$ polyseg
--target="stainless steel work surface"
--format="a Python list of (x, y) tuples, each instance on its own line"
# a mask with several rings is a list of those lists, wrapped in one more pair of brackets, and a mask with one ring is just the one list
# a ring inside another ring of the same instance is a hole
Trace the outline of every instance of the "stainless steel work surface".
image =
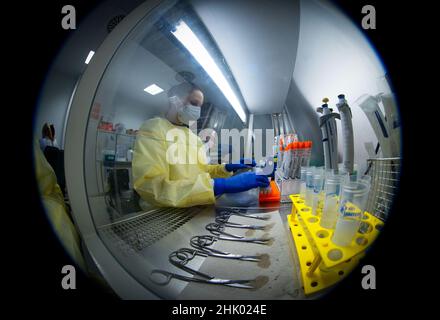
[(231, 216), (228, 221), (237, 223), (269, 226), (264, 230), (251, 230), (226, 227), (226, 232), (247, 237), (257, 237), (264, 236), (274, 238), (270, 245), (221, 240), (216, 242), (213, 248), (239, 254), (264, 255), (260, 262), (243, 261), (213, 257), (196, 257), (187, 264), (191, 268), (216, 277), (231, 279), (257, 279), (253, 283), (257, 289), (239, 289), (225, 286), (182, 281), (174, 278), (166, 285), (158, 285), (152, 282), (150, 276), (152, 270), (159, 269), (191, 277), (193, 276), (172, 265), (168, 260), (169, 254), (181, 248), (191, 248), (190, 239), (196, 235), (207, 235), (211, 233), (204, 227), (209, 223), (215, 221), (216, 211), (228, 210), (232, 208), (216, 208), (212, 206), (206, 206), (183, 209), (163, 209), (129, 216), (122, 220), (99, 228), (99, 234), (111, 251), (118, 262), (140, 283), (161, 298), (170, 299), (302, 299), (303, 295), (293, 246), (291, 237), (286, 226), (286, 215), (290, 210), (290, 206), (278, 206), (270, 208), (255, 207), (251, 208), (241, 208), (244, 212), (259, 215), (269, 215), (271, 219), (264, 221), (238, 216)]
[(232, 279), (257, 279), (253, 283), (256, 289), (248, 289), (234, 288), (225, 286), (196, 283), (189, 283), (178, 297), (178, 299), (302, 299), (301, 285), (288, 241), (287, 231), (278, 210), (277, 210), (257, 214), (261, 215), (270, 215), (270, 220), (264, 221), (238, 216), (231, 216), (229, 221), (243, 224), (264, 225), (270, 226), (267, 230), (250, 230), (226, 227), (225, 232), (248, 237), (268, 236), (273, 238), (273, 242), (269, 245), (220, 240), (215, 243), (215, 249), (223, 250), (228, 252), (248, 255), (261, 254), (264, 258), (259, 262), (242, 261), (212, 257), (205, 258), (200, 267), (199, 271), (221, 278)]
[[(182, 274), (186, 274), (169, 263), (168, 257), (171, 252), (183, 247), (190, 247), (190, 239), (193, 235), (204, 232), (206, 224), (214, 220), (215, 212), (213, 207), (208, 206), (183, 209), (164, 209), (133, 216), (113, 224), (101, 227), (99, 234), (110, 249), (117, 261), (140, 283), (161, 298), (166, 299), (175, 299), (188, 283), (174, 279), (166, 286), (157, 285), (151, 281), (150, 275), (152, 270), (158, 269)], [(197, 271), (203, 259), (195, 261), (193, 266)]]

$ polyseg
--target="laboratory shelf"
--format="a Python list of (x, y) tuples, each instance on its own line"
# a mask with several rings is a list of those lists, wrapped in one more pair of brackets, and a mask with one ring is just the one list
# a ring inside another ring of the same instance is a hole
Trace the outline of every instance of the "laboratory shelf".
[(103, 165), (104, 167), (113, 168), (131, 168), (132, 166), (132, 162), (130, 161), (116, 161), (106, 160), (96, 159), (96, 162)]
[(96, 130), (100, 133), (113, 135), (122, 136), (133, 138), (137, 138), (135, 137), (138, 135), (134, 134), (121, 133), (119, 132), (106, 130), (100, 129)]
[(313, 215), (310, 207), (305, 205), (304, 201), (298, 194), (290, 195), (292, 202), (292, 211), (288, 218), (288, 222), (298, 255), (305, 294), (311, 294), (334, 285), (346, 276), (358, 263), (363, 256), (367, 248), (372, 244), (379, 233), (380, 228), (383, 226), (383, 222), (365, 211), (361, 226), (350, 246), (344, 247), (334, 244), (331, 240), (333, 234), (333, 230), (324, 228), (320, 226), (320, 211), (317, 215)]

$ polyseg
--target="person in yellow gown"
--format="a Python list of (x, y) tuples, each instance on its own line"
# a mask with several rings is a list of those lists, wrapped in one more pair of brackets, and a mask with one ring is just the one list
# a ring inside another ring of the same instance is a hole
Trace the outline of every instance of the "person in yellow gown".
[[(267, 177), (248, 172), (232, 176), (234, 172), (250, 166), (243, 163), (211, 165), (207, 163), (206, 150), (200, 138), (190, 130), (189, 125), (200, 117), (204, 96), (201, 90), (195, 87), (191, 87), (185, 93), (181, 100), (172, 95), (170, 107), (165, 118), (157, 117), (148, 120), (143, 123), (138, 132), (133, 153), (132, 170), (134, 188), (141, 198), (141, 207), (145, 209), (152, 206), (165, 207), (189, 207), (197, 205), (214, 204), (217, 196), (226, 193), (236, 193), (259, 187), (267, 187), (269, 182)], [(172, 99), (177, 99), (178, 103)]]
[(57, 182), (56, 176), (52, 168), (45, 158), (43, 153), (40, 148), (36, 140), (34, 143), (34, 158), (37, 182), (40, 193), (42, 203), (46, 211), (49, 222), (66, 250), (75, 262), (84, 270), (86, 270), (83, 256), (81, 251), (80, 240), (78, 233), (67, 212), (67, 210), (62, 192)]

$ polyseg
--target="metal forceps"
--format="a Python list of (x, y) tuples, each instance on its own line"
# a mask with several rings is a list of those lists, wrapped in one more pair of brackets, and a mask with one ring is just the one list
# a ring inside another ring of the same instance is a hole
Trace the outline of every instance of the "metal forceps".
[[(157, 269), (152, 271), (149, 278), (155, 283), (161, 285), (168, 284), (172, 278), (178, 279), (183, 281), (225, 285), (238, 288), (250, 289), (254, 287), (246, 284), (254, 280), (234, 280), (217, 278), (202, 272), (194, 270), (191, 268), (186, 266), (187, 262), (193, 259), (196, 255), (207, 256), (207, 255), (192, 249), (183, 248), (169, 254), (169, 259), (170, 263), (182, 270), (190, 274), (194, 275), (194, 277), (189, 277), (167, 271)], [(164, 276), (163, 280), (159, 280), (152, 275), (158, 274)]]
[(229, 217), (230, 216), (219, 216), (215, 218), (215, 221), (220, 224), (222, 224), (226, 227), (237, 228), (249, 229), (254, 230), (265, 230), (266, 226), (262, 226), (252, 225), (242, 224), (230, 222), (228, 221)]
[[(217, 239), (216, 237), (208, 235), (203, 236), (195, 236), (191, 238), (190, 243), (192, 247), (198, 250), (207, 255), (215, 257), (233, 259), (248, 261), (258, 262), (261, 260), (261, 256), (257, 255), (248, 255), (234, 254), (229, 252), (223, 251), (218, 250), (210, 247)], [(191, 250), (190, 248), (186, 250)]]
[(271, 218), (270, 215), (264, 215), (260, 216), (251, 214), (247, 214), (243, 213), (238, 210), (231, 210), (227, 211), (224, 211), (220, 212), (219, 216), (223, 216), (230, 217), (231, 215), (235, 215), (244, 217), (256, 219), (261, 220), (268, 220)]
[(242, 236), (231, 234), (224, 231), (226, 225), (218, 223), (214, 222), (215, 223), (209, 223), (205, 228), (213, 234), (217, 236), (219, 236), (222, 234), (231, 237), (239, 239), (243, 239), (244, 237)]

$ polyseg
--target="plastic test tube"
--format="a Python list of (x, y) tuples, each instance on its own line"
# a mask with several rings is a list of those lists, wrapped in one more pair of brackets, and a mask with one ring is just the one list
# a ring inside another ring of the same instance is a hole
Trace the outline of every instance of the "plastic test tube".
[(321, 212), (322, 215), (322, 211), (324, 206), (325, 193), (324, 190), (325, 182), (327, 178), (331, 173), (332, 175), (332, 171), (325, 171), (323, 167), (322, 172), (322, 178), (321, 193), (318, 199), (317, 208), (319, 209), (317, 210)]
[(283, 171), (282, 173), (284, 158), (284, 148), (281, 142), (280, 141), (278, 157), (277, 162), (277, 169), (279, 172), (282, 177), (283, 175)]
[(296, 178), (301, 178), (301, 170), (302, 166), (307, 167), (304, 163), (305, 151), (305, 146), (304, 142), (298, 142), (298, 165), (296, 173)]
[(340, 175), (329, 175), (326, 179), (324, 188), (325, 196), (324, 205), (320, 221), (320, 226), (324, 228), (334, 229), (338, 218), (338, 205), (340, 192), (341, 188), (341, 184), (343, 177)]
[(283, 139), (280, 139), (279, 144), (279, 158), (282, 163), (284, 152), (283, 154), (284, 150)]
[(353, 240), (359, 228), (367, 202), (370, 188), (369, 184), (362, 181), (351, 182), (342, 185), (341, 198), (339, 208), (339, 214), (334, 233), (332, 238), (332, 242), (340, 246), (349, 246)]
[(305, 159), (304, 157), (305, 162), (304, 164), (305, 166), (309, 166), (310, 161), (311, 157), (312, 143), (312, 141), (306, 141), (305, 144)]
[(291, 164), (289, 176), (290, 178), (295, 179), (296, 177), (296, 172), (298, 164), (298, 142), (293, 142), (291, 145), (291, 156), (292, 156), (291, 160)]
[(297, 142), (297, 159), (295, 171), (293, 174), (294, 176), (294, 178), (301, 178), (301, 169), (303, 165), (303, 160), (302, 160), (304, 156), (303, 153), (303, 142)]
[(300, 163), (302, 167), (308, 167), (306, 159), (307, 155), (307, 151), (306, 146), (307, 146), (306, 142), (301, 142), (301, 161)]
[(306, 188), (305, 203), (307, 206), (311, 206), (312, 205), (313, 193), (313, 179), (314, 171), (315, 167), (308, 167), (307, 171), (306, 172)]
[(295, 147), (295, 143), (293, 142), (289, 145), (290, 161), (290, 165), (289, 163), (287, 178), (292, 178), (292, 174), (294, 170), (295, 162), (295, 153), (296, 155)]
[(291, 165), (292, 159), (292, 155), (291, 148), (293, 147), (289, 143), (285, 149), (283, 157), (283, 177), (284, 179), (288, 179), (289, 178)]
[(324, 171), (321, 169), (317, 169), (314, 174), (313, 177), (313, 191), (312, 210), (312, 214), (314, 215), (318, 215), (318, 211), (319, 203), (323, 195), (323, 193)]
[(300, 189), (300, 196), (304, 201), (306, 197), (306, 173), (308, 169), (308, 167), (301, 167), (301, 173), (300, 180), (301, 178)]

